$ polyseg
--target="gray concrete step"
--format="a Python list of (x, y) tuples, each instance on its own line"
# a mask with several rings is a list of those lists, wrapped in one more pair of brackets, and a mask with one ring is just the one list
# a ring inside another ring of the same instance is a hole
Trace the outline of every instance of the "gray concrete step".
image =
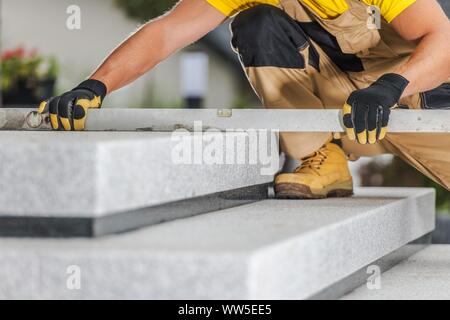
[(375, 286), (369, 285), (364, 285), (345, 296), (341, 299), (348, 300), (436, 300), (441, 299), (446, 300), (450, 299), (450, 245), (432, 245), (405, 260), (390, 270), (382, 274), (379, 279), (379, 285)]
[[(429, 189), (370, 189), (358, 189), (354, 198), (313, 201), (286, 201), (268, 200), (151, 227), (127, 234), (95, 239), (50, 240), (4, 239), (0, 240), (0, 299), (34, 298), (39, 299), (289, 299), (311, 298), (348, 277), (357, 271), (432, 231), (435, 223), (434, 191)], [(73, 290), (73, 283), (77, 283), (81, 286)]]
[[(81, 133), (51, 132), (12, 132), (2, 131), (0, 137), (0, 236), (88, 236), (119, 232), (154, 223), (216, 210), (267, 198), (267, 184), (271, 183), (279, 165), (278, 140), (274, 134), (260, 136), (247, 133), (187, 133), (182, 134), (143, 132), (87, 132)], [(190, 199), (198, 199), (193, 202), (182, 202)], [(261, 146), (268, 146), (265, 151)]]

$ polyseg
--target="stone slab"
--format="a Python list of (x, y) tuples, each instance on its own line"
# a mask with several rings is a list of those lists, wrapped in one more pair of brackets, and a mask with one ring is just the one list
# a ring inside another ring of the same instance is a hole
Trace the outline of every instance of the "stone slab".
[(379, 289), (375, 289), (369, 290), (366, 284), (342, 298), (344, 300), (450, 300), (450, 245), (432, 245), (400, 263), (389, 271), (382, 274), (380, 280), (381, 280)]
[[(90, 240), (1, 239), (0, 244), (0, 299), (34, 298), (39, 299), (272, 299), (302, 299), (311, 297), (376, 260), (431, 232), (435, 225), (435, 193), (429, 189), (386, 189), (371, 188), (356, 190), (356, 197), (344, 199), (329, 199), (316, 201), (268, 200), (208, 214), (158, 225), (127, 234)], [(81, 273), (81, 290), (70, 290), (73, 277), (73, 269)]]
[(61, 217), (56, 218), (48, 217), (0, 217), (0, 237), (47, 238), (90, 238), (126, 232), (169, 221), (198, 215), (268, 199), (271, 186), (267, 184), (246, 187), (173, 202), (161, 205), (93, 218)]
[(310, 300), (336, 300), (341, 298), (347, 294), (358, 288), (363, 284), (367, 284), (368, 281), (373, 273), (373, 269), (375, 266), (380, 273), (388, 271), (399, 263), (427, 247), (431, 244), (432, 234), (429, 233), (416, 240), (415, 240), (385, 256), (377, 260), (370, 263), (354, 273), (346, 277), (311, 297)]
[[(15, 132), (5, 131), (0, 133), (0, 217), (74, 218), (95, 218), (203, 196), (272, 182), (274, 173), (279, 168), (274, 168), (268, 173), (261, 161), (251, 162), (247, 156), (241, 164), (226, 164), (224, 159), (223, 164), (214, 164), (202, 156), (202, 150), (206, 151), (213, 141), (218, 141), (219, 149), (224, 155), (233, 154), (249, 155), (249, 136), (245, 133), (226, 134), (222, 133), (187, 134), (184, 139), (191, 148), (192, 153), (200, 154), (198, 163), (193, 156), (190, 164), (181, 164), (174, 160), (173, 154), (181, 142), (171, 139), (171, 133), (129, 132), (85, 132), (81, 133), (51, 132)], [(275, 144), (274, 157), (278, 160), (278, 142), (275, 135), (271, 135)], [(221, 142), (227, 139), (244, 142), (227, 145)]]
[(177, 201), (161, 205), (93, 218), (60, 217), (56, 218), (48, 217), (0, 217), (0, 237), (25, 238), (91, 238), (130, 231), (165, 222), (194, 216), (268, 199), (271, 186), (267, 184), (253, 186), (221, 192), (200, 197)]

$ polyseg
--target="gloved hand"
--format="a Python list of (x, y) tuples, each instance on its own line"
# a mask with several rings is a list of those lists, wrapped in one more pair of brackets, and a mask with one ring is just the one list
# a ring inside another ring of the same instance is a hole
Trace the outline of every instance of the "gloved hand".
[(353, 141), (355, 140), (361, 144), (374, 144), (385, 138), (390, 115), (391, 109), (397, 105), (404, 91), (410, 82), (400, 75), (391, 73), (382, 76), (368, 88), (355, 91), (351, 94), (343, 108), (343, 121), (346, 128), (348, 138)]
[(100, 108), (107, 91), (107, 87), (100, 81), (91, 79), (83, 82), (73, 90), (60, 96), (54, 97), (42, 102), (39, 107), (38, 112), (41, 114), (49, 112), (51, 125), (54, 130), (77, 131), (81, 131), (85, 129), (86, 118), (88, 109), (93, 108)]

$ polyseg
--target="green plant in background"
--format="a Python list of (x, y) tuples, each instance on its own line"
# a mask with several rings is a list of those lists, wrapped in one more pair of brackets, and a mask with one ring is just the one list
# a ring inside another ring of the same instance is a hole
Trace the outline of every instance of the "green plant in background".
[(46, 57), (39, 55), (36, 49), (28, 51), (21, 47), (14, 49), (5, 51), (1, 56), (1, 85), (3, 100), (5, 104), (19, 105), (34, 104), (39, 102), (43, 97), (53, 95), (54, 87), (59, 70), (59, 66), (55, 57)]
[(249, 108), (250, 105), (251, 107), (251, 96), (248, 94), (241, 94), (235, 98), (232, 103), (232, 108), (235, 109), (245, 109)]
[(115, 0), (117, 5), (121, 8), (124, 9), (128, 16), (132, 18), (137, 19), (142, 22), (144, 22), (150, 19), (157, 17), (161, 15), (176, 4), (179, 0)]
[(373, 186), (396, 187), (420, 187), (435, 188), (437, 192), (437, 209), (442, 212), (446, 212), (450, 213), (450, 192), (444, 188), (398, 158), (394, 158), (390, 164), (386, 164), (375, 161), (362, 168), (360, 172), (363, 186)]
[(59, 68), (60, 70), (59, 64), (57, 60), (54, 56), (50, 56), (52, 57), (48, 58), (48, 62), (47, 69), (44, 75), (45, 79), (46, 78), (56, 79), (59, 73)]
[(20, 80), (36, 81), (50, 79), (56, 79), (59, 69), (58, 63), (54, 57), (46, 58), (38, 54), (36, 50), (32, 50), (27, 52), (24, 48), (20, 47), (15, 49), (6, 51), (1, 55), (1, 71), (2, 69), (1, 78), (2, 90), (5, 92), (13, 91), (17, 86)]

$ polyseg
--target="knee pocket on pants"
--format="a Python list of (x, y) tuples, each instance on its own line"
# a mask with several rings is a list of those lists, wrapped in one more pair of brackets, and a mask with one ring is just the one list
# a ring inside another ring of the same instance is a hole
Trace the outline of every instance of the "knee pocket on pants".
[[(232, 45), (234, 49), (239, 55), (245, 67), (258, 67), (269, 66), (285, 68), (299, 68), (304, 69), (307, 63), (318, 69), (319, 65), (319, 57), (318, 53), (310, 42), (308, 37), (299, 24), (284, 11), (274, 6), (268, 5), (257, 5), (238, 14), (231, 25), (233, 36), (232, 41)], [(307, 49), (309, 50), (308, 62), (302, 52)]]

